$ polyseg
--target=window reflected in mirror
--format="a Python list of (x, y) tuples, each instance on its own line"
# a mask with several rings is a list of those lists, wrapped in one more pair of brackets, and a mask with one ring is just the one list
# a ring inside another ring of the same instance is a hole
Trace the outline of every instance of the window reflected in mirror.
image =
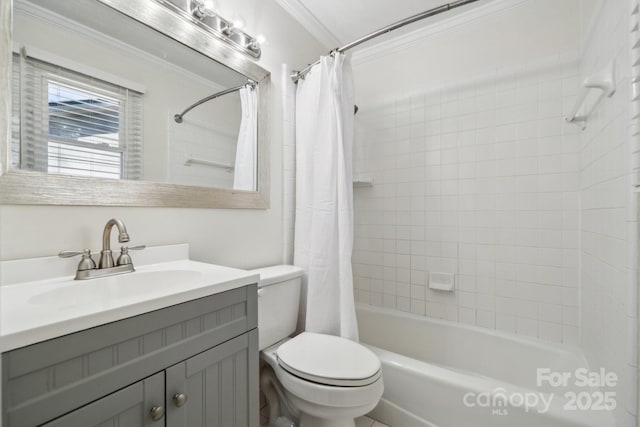
[(14, 122), (16, 129), (12, 136), (12, 166), (24, 170), (81, 176), (117, 179), (141, 179), (143, 175), (143, 94), (119, 85), (108, 83), (80, 73), (26, 56), (24, 51), (13, 56), (13, 95)]

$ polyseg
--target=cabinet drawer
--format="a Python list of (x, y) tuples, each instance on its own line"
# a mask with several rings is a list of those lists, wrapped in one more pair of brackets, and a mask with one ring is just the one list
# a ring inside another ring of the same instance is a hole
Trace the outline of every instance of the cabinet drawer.
[(163, 393), (165, 384), (164, 371), (111, 394), (44, 425), (43, 427), (154, 427), (159, 423), (152, 421), (149, 412), (151, 407), (164, 405), (164, 398)]
[(3, 423), (6, 427), (33, 426), (41, 424), (149, 376), (185, 359), (257, 327), (257, 293), (256, 284), (169, 307), (57, 338), (2, 354), (3, 410)]

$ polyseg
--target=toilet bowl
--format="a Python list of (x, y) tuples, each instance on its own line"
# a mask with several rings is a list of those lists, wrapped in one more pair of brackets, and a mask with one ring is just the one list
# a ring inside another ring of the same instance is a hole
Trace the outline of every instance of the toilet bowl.
[(354, 419), (369, 412), (377, 405), (384, 389), (380, 361), (373, 352), (356, 342), (344, 338), (323, 334), (305, 332), (293, 337), (289, 337), (295, 332), (298, 314), (301, 281), (304, 270), (293, 266), (275, 266), (253, 271), (261, 275), (258, 293), (258, 317), (260, 356), (268, 367), (263, 369), (261, 376), (261, 385), (270, 409), (269, 419), (272, 423), (284, 412), (296, 419), (299, 427), (355, 427)]

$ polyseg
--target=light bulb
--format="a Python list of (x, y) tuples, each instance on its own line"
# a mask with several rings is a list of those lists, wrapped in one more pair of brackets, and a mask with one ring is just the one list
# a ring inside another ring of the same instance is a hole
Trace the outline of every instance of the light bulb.
[(227, 24), (227, 27), (223, 31), (224, 34), (229, 37), (230, 36), (237, 31), (241, 30), (245, 27), (246, 23), (243, 17), (236, 13), (232, 18)]
[(217, 13), (217, 3), (213, 0), (192, 0), (195, 7), (193, 10), (193, 15), (199, 19), (203, 19), (208, 16), (215, 16)]
[(258, 50), (259, 49), (266, 44), (267, 39), (264, 35), (260, 34), (250, 43), (249, 47), (254, 50)]
[(234, 15), (231, 22), (232, 22), (232, 28), (237, 30), (241, 30), (246, 26), (246, 22), (244, 18), (242, 16), (238, 15)]

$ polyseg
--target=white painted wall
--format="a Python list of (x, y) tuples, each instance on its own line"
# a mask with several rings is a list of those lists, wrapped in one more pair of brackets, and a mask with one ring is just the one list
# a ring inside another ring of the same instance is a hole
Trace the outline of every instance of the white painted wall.
[(88, 247), (98, 249), (101, 245), (102, 226), (110, 217), (119, 217), (126, 223), (133, 242), (152, 245), (184, 242), (191, 243), (192, 257), (197, 260), (237, 267), (254, 267), (282, 262), (282, 129), (280, 104), (281, 100), (281, 63), (288, 63), (300, 67), (316, 58), (324, 49), (296, 22), (271, 0), (228, 0), (221, 3), (225, 17), (237, 12), (245, 17), (248, 31), (255, 34), (264, 33), (269, 39), (258, 64), (272, 72), (271, 133), (271, 208), (266, 210), (182, 209), (39, 206), (0, 206), (0, 260), (52, 255), (63, 249)]
[(599, 18), (599, 12), (605, 0), (584, 0), (580, 2), (581, 10), (581, 37), (583, 49), (585, 48), (590, 38), (591, 32), (596, 22)]
[[(386, 103), (391, 99), (397, 99), (473, 78), (491, 74), (501, 69), (510, 69), (556, 55), (577, 51), (580, 46), (580, 0), (502, 0), (481, 6), (466, 14), (443, 20), (434, 25), (425, 24), (423, 32), (426, 36), (407, 43), (412, 38), (409, 33), (399, 42), (386, 42), (358, 50), (354, 54), (354, 77), (356, 85), (356, 102), (365, 106), (373, 106)], [(464, 16), (479, 16), (469, 21)]]

